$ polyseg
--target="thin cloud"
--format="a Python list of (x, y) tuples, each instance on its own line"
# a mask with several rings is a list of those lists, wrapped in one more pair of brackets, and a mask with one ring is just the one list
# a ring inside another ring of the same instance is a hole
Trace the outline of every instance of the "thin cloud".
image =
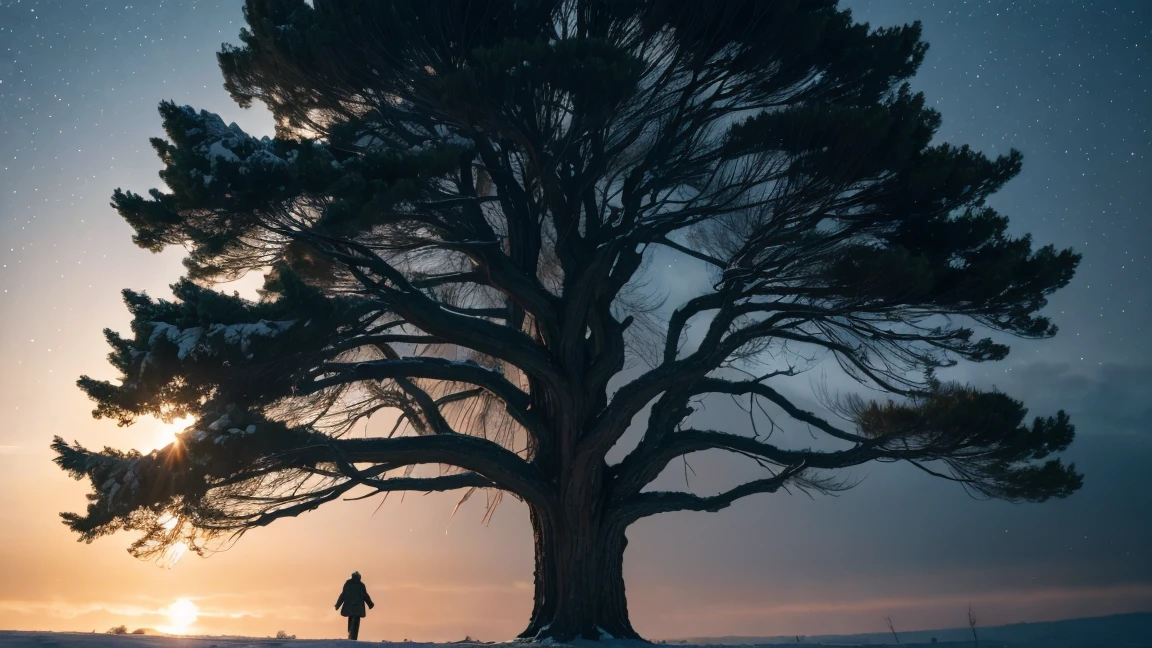
[(1148, 422), (1152, 416), (1152, 408), (1146, 396), (1152, 388), (1152, 365), (1128, 365), (1116, 363), (1106, 363), (1093, 368), (1082, 370), (1067, 363), (1034, 362), (1015, 366), (995, 379), (979, 379), (974, 382), (995, 384), (1013, 397), (1021, 399), (1036, 415), (1049, 415), (1060, 409), (1066, 410), (1072, 417), (1078, 431), (1091, 434), (1105, 433), (1146, 434), (1151, 430)]
[[(127, 603), (109, 602), (20, 601), (16, 600), (0, 600), (0, 611), (29, 615), (46, 616), (64, 619), (72, 619), (94, 613), (105, 613), (123, 617), (152, 617), (167, 618), (170, 600), (157, 607), (145, 606)], [(259, 612), (231, 610), (215, 607), (198, 605), (198, 616), (213, 618), (260, 618), (265, 615)], [(186, 597), (196, 603), (196, 597)]]
[(1118, 586), (1074, 588), (1048, 588), (1040, 590), (1014, 590), (976, 594), (937, 596), (897, 597), (828, 602), (808, 602), (773, 605), (735, 607), (728, 604), (709, 611), (718, 616), (761, 616), (861, 612), (881, 612), (901, 609), (906, 610), (962, 606), (971, 603), (981, 605), (1072, 602), (1104, 599), (1133, 600), (1142, 598), (1152, 600), (1152, 583)]
[(114, 603), (81, 603), (56, 601), (52, 602), (40, 601), (24, 601), (0, 600), (0, 611), (16, 612), (21, 614), (49, 616), (66, 619), (70, 619), (98, 612), (103, 612), (120, 616), (134, 617), (147, 616), (166, 616), (166, 609), (157, 609), (135, 605)]

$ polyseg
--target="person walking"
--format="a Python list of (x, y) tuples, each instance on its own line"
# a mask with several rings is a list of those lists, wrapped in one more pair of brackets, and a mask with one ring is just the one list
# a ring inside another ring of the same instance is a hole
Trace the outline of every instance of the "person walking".
[(357, 641), (361, 618), (366, 616), (365, 604), (369, 610), (375, 606), (369, 595), (358, 571), (354, 571), (349, 579), (345, 583), (335, 606), (342, 616), (347, 617), (348, 639)]

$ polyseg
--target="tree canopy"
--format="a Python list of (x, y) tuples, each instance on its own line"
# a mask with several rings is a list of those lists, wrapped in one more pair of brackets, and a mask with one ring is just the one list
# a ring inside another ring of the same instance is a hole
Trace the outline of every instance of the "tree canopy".
[[(134, 552), (149, 556), (180, 543), (202, 552), (212, 538), (248, 530), (353, 494), (467, 489), (511, 494), (527, 503), (536, 535), (536, 600), (526, 637), (631, 636), (620, 569), (629, 523), (663, 511), (718, 511), (741, 497), (792, 487), (828, 491), (849, 485), (835, 471), (873, 461), (906, 462), (984, 496), (1024, 502), (1067, 496), (1081, 485), (1081, 475), (1054, 456), (1072, 443), (1074, 429), (1065, 413), (1028, 420), (1024, 405), (1004, 394), (940, 381), (937, 372), (959, 361), (1001, 361), (1010, 350), (995, 334), (1046, 339), (1058, 329), (1042, 312), (1048, 296), (1071, 280), (1080, 256), (1009, 234), (1008, 220), (986, 201), (1022, 168), (1018, 151), (994, 158), (933, 139), (942, 119), (908, 83), (926, 54), (919, 24), (873, 30), (831, 0), (634, 1), (504, 0), (247, 0), (239, 45), (224, 45), (218, 56), (226, 88), (241, 106), (265, 104), (276, 118), (277, 137), (257, 139), (211, 113), (168, 102), (159, 105), (167, 138), (153, 140), (166, 190), (114, 192), (112, 204), (147, 250), (184, 246), (187, 272), (168, 301), (125, 290), (133, 319), (130, 336), (106, 331), (119, 381), (79, 380), (102, 416), (127, 425), (144, 415), (196, 418), (175, 443), (150, 453), (91, 450), (55, 439), (59, 465), (95, 487), (86, 513), (62, 515), (84, 541), (120, 530), (143, 531)], [(650, 488), (671, 461), (704, 450), (742, 454), (759, 464), (762, 476), (715, 496)], [(823, 357), (887, 399), (830, 403), (843, 420), (801, 409), (778, 388)], [(660, 301), (655, 256), (670, 255), (708, 277), (707, 289), (671, 306)], [(729, 429), (706, 429), (692, 421), (701, 398), (730, 395), (746, 409)], [(223, 294), (212, 286), (253, 271), (265, 274), (259, 301)], [(383, 410), (399, 413), (395, 427), (375, 437), (349, 436), (351, 427)], [(616, 464), (605, 458), (630, 427), (643, 433), (638, 445)], [(443, 466), (435, 476), (414, 473), (424, 464)]]

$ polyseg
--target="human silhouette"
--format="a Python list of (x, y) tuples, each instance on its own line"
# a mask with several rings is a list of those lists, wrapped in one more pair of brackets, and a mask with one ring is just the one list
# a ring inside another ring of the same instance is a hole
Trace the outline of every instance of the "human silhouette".
[(361, 618), (366, 616), (365, 604), (370, 609), (375, 606), (369, 595), (358, 571), (354, 571), (351, 576), (345, 583), (335, 606), (340, 611), (341, 615), (348, 618), (348, 639), (357, 641)]

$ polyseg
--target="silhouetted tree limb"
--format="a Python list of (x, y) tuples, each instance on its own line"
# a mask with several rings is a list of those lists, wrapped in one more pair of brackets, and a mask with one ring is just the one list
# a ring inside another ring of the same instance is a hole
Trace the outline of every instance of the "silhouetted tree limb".
[(777, 475), (747, 482), (714, 496), (702, 496), (681, 492), (648, 491), (634, 496), (619, 508), (617, 515), (629, 522), (660, 513), (679, 511), (701, 511), (716, 512), (728, 507), (737, 500), (750, 495), (775, 492), (802, 473), (806, 467), (802, 464), (784, 467)]

